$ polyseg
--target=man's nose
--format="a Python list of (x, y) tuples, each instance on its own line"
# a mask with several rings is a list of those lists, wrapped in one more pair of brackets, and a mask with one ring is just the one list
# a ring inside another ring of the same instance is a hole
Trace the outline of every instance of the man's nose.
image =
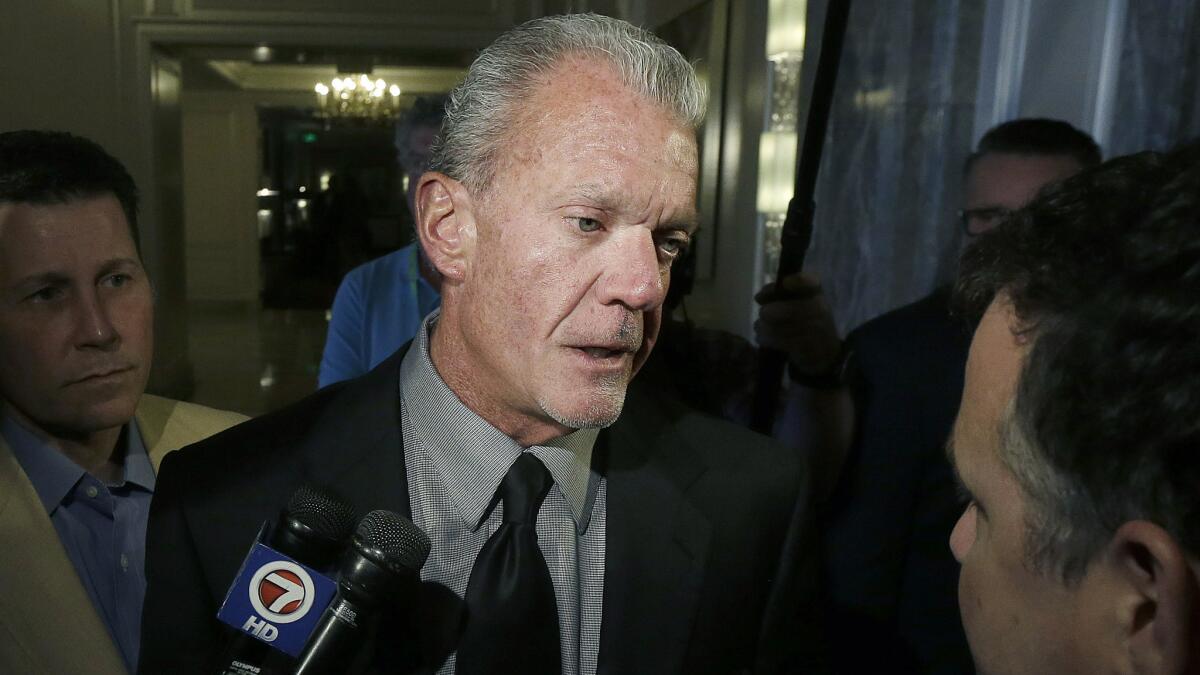
[(90, 348), (106, 350), (113, 349), (119, 342), (119, 334), (111, 319), (108, 304), (97, 292), (91, 291), (80, 295), (75, 309), (76, 315), (76, 343), (79, 348)]
[(966, 507), (954, 527), (950, 536), (949, 543), (953, 556), (961, 564), (969, 551), (976, 536), (976, 507), (972, 504)]
[(603, 262), (604, 270), (599, 285), (600, 301), (605, 304), (621, 304), (634, 311), (649, 311), (661, 305), (665, 297), (668, 272), (659, 259), (656, 243), (650, 231), (640, 228), (621, 234), (614, 240), (615, 250), (611, 249)]

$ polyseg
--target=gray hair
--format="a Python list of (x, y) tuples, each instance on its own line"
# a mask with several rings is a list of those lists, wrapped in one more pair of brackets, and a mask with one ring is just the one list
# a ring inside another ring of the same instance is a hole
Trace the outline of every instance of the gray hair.
[(1028, 499), (1024, 525), (1026, 558), (1032, 568), (1069, 584), (1082, 578), (1089, 564), (1107, 539), (1108, 532), (1102, 525), (1093, 497), (1086, 487), (1051, 464), (1034, 440), (1036, 436), (1034, 413), (1030, 405), (1029, 383), (1023, 384), (1000, 423), (1000, 460), (1014, 476), (1020, 488)]
[(517, 107), (537, 85), (539, 76), (551, 70), (567, 56), (578, 54), (601, 58), (610, 62), (631, 90), (664, 107), (694, 130), (702, 121), (705, 108), (705, 91), (692, 65), (677, 51), (652, 33), (621, 20), (595, 14), (574, 14), (533, 19), (505, 33), (478, 55), (464, 79), (451, 93), (441, 134), (434, 146), (431, 169), (457, 179), (474, 192), (481, 192), (493, 179), (498, 151), (505, 144)]

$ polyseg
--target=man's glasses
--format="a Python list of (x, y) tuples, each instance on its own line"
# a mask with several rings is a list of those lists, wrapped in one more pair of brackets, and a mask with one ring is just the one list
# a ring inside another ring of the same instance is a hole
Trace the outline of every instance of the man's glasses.
[(1003, 207), (983, 207), (972, 209), (963, 209), (958, 211), (958, 218), (965, 234), (972, 237), (980, 235), (998, 225), (1011, 215), (1012, 211)]

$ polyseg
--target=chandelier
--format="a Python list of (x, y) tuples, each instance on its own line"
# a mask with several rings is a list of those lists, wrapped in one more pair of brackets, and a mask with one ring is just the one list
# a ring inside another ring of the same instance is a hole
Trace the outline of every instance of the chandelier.
[(399, 112), (399, 97), (402, 90), (395, 84), (389, 85), (382, 79), (372, 79), (368, 74), (362, 73), (339, 77), (334, 77), (329, 84), (319, 82), (314, 88), (317, 96), (321, 116), (329, 119), (371, 123), (391, 122)]

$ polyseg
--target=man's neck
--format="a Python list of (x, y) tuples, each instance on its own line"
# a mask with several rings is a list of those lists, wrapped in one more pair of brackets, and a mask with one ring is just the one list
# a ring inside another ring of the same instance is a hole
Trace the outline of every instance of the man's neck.
[(107, 429), (89, 432), (76, 432), (60, 429), (49, 429), (35, 422), (10, 405), (5, 407), (5, 412), (14, 418), (18, 423), (98, 479), (106, 483), (115, 483), (124, 475), (124, 455), (119, 444), (124, 425)]
[(456, 334), (452, 326), (445, 325), (448, 318), (444, 312), (438, 319), (439, 330), (434, 330), (434, 324), (430, 324), (429, 347), (431, 361), (439, 376), (466, 407), (507, 436), (526, 448), (536, 445), (541, 445), (575, 431), (551, 420), (517, 411), (507, 410), (477, 390), (479, 382), (485, 379), (467, 371), (466, 364), (470, 363), (469, 355), (461, 340), (451, 340), (448, 336)]
[(58, 447), (66, 456), (101, 481), (107, 483), (118, 483), (124, 474), (124, 456), (119, 443), (123, 426), (91, 433), (81, 438), (57, 438)]

